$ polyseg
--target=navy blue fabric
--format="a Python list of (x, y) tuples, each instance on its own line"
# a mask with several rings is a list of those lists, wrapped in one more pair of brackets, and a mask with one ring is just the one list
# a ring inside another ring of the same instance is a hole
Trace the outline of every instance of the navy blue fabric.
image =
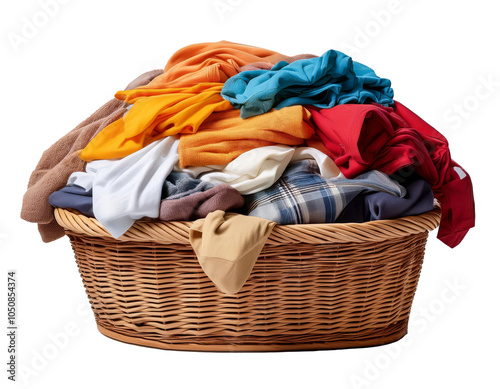
[(59, 190), (52, 193), (49, 197), (49, 202), (52, 206), (60, 208), (68, 208), (76, 210), (89, 217), (94, 217), (92, 201), (92, 188), (88, 191), (79, 186), (74, 185), (70, 186), (67, 186)]
[(378, 192), (367, 194), (360, 194), (349, 203), (344, 209), (336, 221), (344, 223), (353, 222), (364, 222), (374, 220), (394, 219), (400, 217), (416, 215), (427, 212), (433, 209), (434, 203), (434, 196), (431, 187), (426, 181), (420, 179), (410, 183), (406, 187), (406, 195), (403, 197), (396, 197), (383, 192)]

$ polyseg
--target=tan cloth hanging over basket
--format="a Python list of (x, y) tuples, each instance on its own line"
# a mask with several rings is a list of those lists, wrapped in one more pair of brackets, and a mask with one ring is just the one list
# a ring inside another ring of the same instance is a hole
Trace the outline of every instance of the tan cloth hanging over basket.
[(230, 295), (219, 292), (201, 268), (189, 242), (190, 222), (138, 222), (117, 241), (96, 220), (61, 209), (55, 209), (56, 220), (65, 229), (73, 247), (81, 276), (101, 333), (114, 339), (134, 344), (166, 349), (205, 351), (272, 351), (328, 349), (381, 345), (398, 340), (406, 334), (410, 310), (421, 269), (428, 232), (438, 226), (441, 214), (439, 207), (425, 214), (392, 220), (342, 224), (317, 224), (276, 226), (267, 241), (247, 281), (238, 294)]

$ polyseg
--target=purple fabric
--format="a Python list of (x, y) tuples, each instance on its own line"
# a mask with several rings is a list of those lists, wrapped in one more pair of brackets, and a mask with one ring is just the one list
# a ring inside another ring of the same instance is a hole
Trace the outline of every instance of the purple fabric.
[(205, 217), (211, 212), (218, 210), (225, 211), (240, 208), (244, 205), (244, 200), (242, 196), (237, 190), (226, 184), (221, 184), (202, 192), (198, 192), (181, 198), (171, 199), (163, 199), (160, 206), (160, 219), (165, 221), (184, 220), (194, 220)]

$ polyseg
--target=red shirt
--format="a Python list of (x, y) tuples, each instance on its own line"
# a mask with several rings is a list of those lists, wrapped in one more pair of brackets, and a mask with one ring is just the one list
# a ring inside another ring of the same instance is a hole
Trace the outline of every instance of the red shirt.
[(466, 171), (451, 158), (447, 140), (444, 136), (402, 104), (395, 102), (394, 108), (386, 107), (376, 104), (345, 104), (326, 109), (308, 108), (311, 112), (319, 136), (328, 150), (329, 154), (346, 177), (352, 178), (367, 170), (379, 170), (387, 174), (392, 174), (403, 168), (410, 173), (412, 169), (431, 185), (435, 196), (441, 204), (442, 217), (437, 237), (451, 248), (458, 245), (475, 222), (475, 215), (472, 182)]

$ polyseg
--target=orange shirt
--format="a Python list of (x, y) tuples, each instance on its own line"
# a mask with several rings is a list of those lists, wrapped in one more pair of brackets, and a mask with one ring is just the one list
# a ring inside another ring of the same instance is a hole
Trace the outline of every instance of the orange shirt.
[(213, 42), (195, 44), (184, 47), (172, 55), (164, 69), (164, 73), (158, 76), (147, 85), (146, 88), (161, 88), (183, 86), (191, 86), (198, 83), (211, 82), (224, 82), (230, 77), (238, 73), (240, 67), (255, 62), (261, 61), (275, 63), (274, 61), (265, 61), (270, 57), (281, 57), (279, 53), (269, 50), (257, 47), (225, 41)]
[(310, 121), (311, 113), (301, 106), (297, 105), (278, 110), (274, 109), (264, 114), (245, 119), (241, 119), (239, 110), (231, 110), (213, 113), (205, 120), (196, 133), (181, 135), (179, 145), (179, 159), (181, 167), (227, 164), (243, 153), (255, 148), (278, 144), (291, 145), (299, 145), (314, 134), (314, 128)]

